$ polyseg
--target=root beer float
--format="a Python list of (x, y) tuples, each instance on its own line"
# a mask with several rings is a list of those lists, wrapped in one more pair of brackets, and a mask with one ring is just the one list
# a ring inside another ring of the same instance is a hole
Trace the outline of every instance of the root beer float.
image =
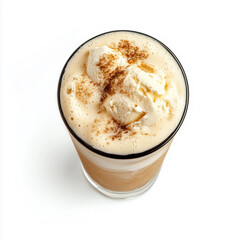
[(103, 34), (88, 41), (78, 48), (68, 60), (60, 77), (58, 95), (60, 111), (81, 160), (85, 175), (92, 184), (101, 192), (112, 197), (128, 197), (136, 195), (148, 189), (154, 181), (160, 169), (165, 156), (169, 148), (173, 137), (179, 128), (185, 116), (188, 102), (188, 87), (185, 74), (178, 60), (168, 48), (155, 39), (144, 34), (128, 31), (116, 31)]

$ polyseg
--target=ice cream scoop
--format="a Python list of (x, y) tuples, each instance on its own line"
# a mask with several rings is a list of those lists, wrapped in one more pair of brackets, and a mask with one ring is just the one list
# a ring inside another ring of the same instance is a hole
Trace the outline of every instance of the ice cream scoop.
[[(101, 46), (103, 47), (96, 47), (90, 50), (89, 53), (87, 64), (87, 73), (89, 77), (90, 77), (92, 81), (98, 84), (102, 83), (105, 81), (104, 72), (108, 71), (108, 74), (110, 74), (118, 67), (125, 66), (127, 63), (126, 59), (122, 56), (120, 52), (114, 50), (106, 46)], [(102, 63), (101, 65), (100, 67), (100, 63)]]

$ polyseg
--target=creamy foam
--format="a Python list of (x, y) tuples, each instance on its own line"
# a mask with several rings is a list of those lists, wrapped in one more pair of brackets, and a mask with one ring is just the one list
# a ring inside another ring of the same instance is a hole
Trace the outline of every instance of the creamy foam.
[(62, 81), (61, 94), (61, 104), (65, 118), (70, 126), (77, 135), (86, 142), (95, 148), (108, 153), (121, 154), (123, 155), (142, 152), (157, 145), (169, 136), (174, 130), (178, 124), (182, 116), (185, 105), (185, 82), (181, 71), (178, 65), (169, 52), (156, 41), (149, 37), (140, 34), (128, 32), (117, 32), (106, 34), (89, 41), (77, 51), (67, 65)]

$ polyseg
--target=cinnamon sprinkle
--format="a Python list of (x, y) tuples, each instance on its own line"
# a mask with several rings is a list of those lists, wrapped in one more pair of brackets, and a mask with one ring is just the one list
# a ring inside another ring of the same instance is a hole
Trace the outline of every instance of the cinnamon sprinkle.
[(130, 64), (137, 62), (138, 60), (142, 60), (147, 58), (149, 55), (145, 49), (141, 50), (140, 50), (138, 46), (134, 45), (134, 42), (131, 42), (127, 40), (120, 40), (119, 44), (118, 42), (117, 50), (121, 52), (127, 59)]
[(111, 76), (115, 62), (117, 59), (117, 55), (113, 54), (103, 54), (103, 56), (99, 59), (99, 63), (96, 65), (98, 66), (105, 81), (109, 79)]
[(121, 85), (123, 82), (127, 74), (126, 70), (120, 67), (117, 67), (110, 75), (106, 82), (107, 83), (104, 88), (102, 94), (101, 98), (101, 102), (105, 102), (103, 101), (109, 96), (115, 94), (118, 89), (121, 89)]
[(75, 86), (75, 94), (78, 99), (85, 104), (89, 103), (88, 102), (88, 100), (93, 93), (92, 89), (90, 88), (86, 88), (85, 81), (86, 80), (79, 80), (81, 81), (76, 81)]
[(98, 136), (101, 134), (106, 134), (109, 136), (105, 139), (107, 140), (109, 137), (111, 140), (115, 140), (116, 139), (121, 140), (124, 136), (124, 134), (126, 138), (128, 136), (132, 136), (137, 133), (135, 132), (134, 132), (127, 126), (125, 126), (121, 125), (113, 119), (109, 120), (107, 120), (107, 125), (105, 129), (103, 130), (99, 130), (103, 128), (104, 120), (101, 118), (99, 118), (94, 120), (94, 123), (92, 123), (91, 130), (91, 132), (95, 132), (95, 135)]
[(126, 133), (130, 132), (130, 130), (127, 126), (123, 125), (121, 125), (117, 122), (114, 120), (113, 119), (114, 124), (113, 128), (111, 130), (113, 131), (113, 135), (111, 135), (111, 139), (114, 140), (116, 139), (121, 140), (124, 134), (128, 134)]

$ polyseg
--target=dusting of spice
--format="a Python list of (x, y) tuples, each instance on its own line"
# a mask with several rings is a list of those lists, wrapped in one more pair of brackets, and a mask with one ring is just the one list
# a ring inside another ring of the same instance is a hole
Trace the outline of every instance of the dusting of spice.
[(127, 40), (120, 40), (117, 46), (117, 50), (121, 52), (127, 59), (130, 64), (137, 62), (138, 60), (142, 60), (147, 58), (149, 56), (148, 52), (144, 49), (140, 50), (140, 48), (133, 43), (135, 42), (131, 42)]
[(127, 75), (127, 71), (124, 69), (120, 67), (118, 67), (111, 73), (113, 74), (110, 74), (108, 79), (106, 79), (106, 84), (104, 88), (103, 89), (100, 102), (104, 102), (105, 99), (110, 95), (111, 95), (115, 94), (117, 89), (121, 89), (121, 84), (122, 84), (124, 80), (126, 75)]
[[(75, 81), (75, 94), (76, 98), (80, 100), (82, 103), (87, 104), (89, 99), (93, 93), (93, 91), (92, 86), (87, 88), (86, 87), (86, 81), (83, 79), (77, 80), (79, 79), (75, 78), (73, 79), (78, 81)], [(93, 83), (92, 84), (93, 86)]]
[(127, 126), (123, 125), (120, 125), (118, 122), (111, 118), (112, 119), (105, 120), (107, 124), (103, 131), (100, 132), (99, 129), (102, 129), (101, 125), (103, 124), (103, 119), (99, 118), (96, 118), (92, 124), (91, 128), (91, 132), (95, 132), (95, 135), (98, 136), (101, 134), (109, 136), (105, 139), (117, 140), (115, 139), (120, 140), (129, 136), (132, 136), (136, 134), (137, 133)]
[(104, 79), (104, 83), (105, 82), (110, 78), (111, 78), (113, 73), (112, 69), (114, 66), (115, 62), (117, 59), (117, 55), (113, 54), (103, 54), (103, 56), (99, 59), (99, 63), (97, 65), (99, 68)]
[(114, 120), (113, 119), (114, 124), (112, 128), (111, 129), (111, 130), (113, 134), (111, 135), (111, 139), (114, 140), (116, 139), (121, 140), (124, 134), (126, 134), (131, 131), (128, 127), (124, 125), (120, 125), (119, 123)]

